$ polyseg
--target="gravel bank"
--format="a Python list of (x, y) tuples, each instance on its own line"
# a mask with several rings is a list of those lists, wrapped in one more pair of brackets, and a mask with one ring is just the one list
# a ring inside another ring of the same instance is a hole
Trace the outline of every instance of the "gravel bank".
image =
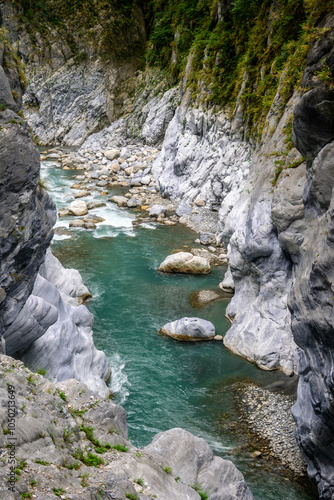
[(296, 399), (290, 395), (277, 392), (273, 392), (252, 384), (239, 385), (236, 394), (236, 399), (238, 410), (240, 415), (240, 419), (259, 440), (257, 444), (258, 451), (254, 452), (254, 457), (261, 456), (278, 459), (283, 465), (292, 471), (295, 476), (303, 477), (307, 475), (306, 470), (306, 466), (295, 439), (295, 432), (296, 428), (295, 423), (291, 414), (291, 408)]

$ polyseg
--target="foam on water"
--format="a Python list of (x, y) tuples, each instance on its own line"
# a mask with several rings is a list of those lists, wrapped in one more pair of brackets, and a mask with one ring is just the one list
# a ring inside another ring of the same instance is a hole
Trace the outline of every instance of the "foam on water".
[(129, 388), (131, 384), (128, 379), (125, 369), (125, 363), (117, 352), (109, 356), (109, 360), (111, 368), (111, 379), (110, 388), (113, 393), (117, 396), (117, 403), (121, 405), (124, 404), (126, 400), (129, 395)]

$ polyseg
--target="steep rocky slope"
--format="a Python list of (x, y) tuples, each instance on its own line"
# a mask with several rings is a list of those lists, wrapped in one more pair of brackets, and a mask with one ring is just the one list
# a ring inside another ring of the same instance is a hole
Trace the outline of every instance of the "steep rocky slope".
[(58, 498), (97, 500), (112, 498), (116, 500), (134, 499), (187, 500), (200, 500), (200, 492), (214, 500), (249, 500), (253, 498), (241, 474), (230, 461), (214, 456), (206, 442), (181, 429), (174, 429), (157, 435), (151, 444), (141, 449), (136, 449), (127, 439), (127, 427), (125, 410), (108, 399), (99, 399), (84, 385), (75, 380), (69, 380), (55, 385), (41, 375), (30, 372), (22, 363), (4, 355), (0, 355), (0, 421), (3, 432), (0, 436), (1, 455), (0, 466), (1, 499), (8, 500), (34, 497), (41, 500)]

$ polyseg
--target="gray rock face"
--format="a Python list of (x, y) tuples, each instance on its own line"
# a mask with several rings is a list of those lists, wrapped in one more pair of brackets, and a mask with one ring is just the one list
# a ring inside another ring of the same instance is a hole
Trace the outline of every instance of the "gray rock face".
[(225, 217), (232, 208), (245, 184), (248, 175), (251, 150), (246, 144), (237, 139), (233, 139), (228, 133), (231, 125), (223, 114), (215, 115), (190, 107), (190, 94), (186, 93), (166, 132), (161, 152), (153, 167), (153, 175), (158, 180), (162, 194), (173, 199), (179, 199), (190, 207), (193, 201), (199, 198), (212, 208), (221, 210)]
[[(55, 205), (39, 182), (39, 153), (27, 130), (27, 126), (18, 115), (8, 109), (0, 113), (1, 134), (0, 139), (0, 261), (1, 268), (0, 279), (0, 325), (1, 347), (3, 352), (23, 358), (28, 365), (37, 368), (48, 368), (51, 379), (59, 381), (68, 378), (77, 378), (84, 381), (95, 391), (105, 395), (108, 391), (104, 381), (110, 375), (110, 368), (105, 355), (95, 349), (92, 337), (92, 317), (84, 306), (74, 308), (64, 302), (78, 304), (78, 299), (82, 301), (90, 295), (76, 271), (72, 270), (66, 274), (59, 262), (49, 253), (44, 261), (53, 233), (52, 227), (56, 220), (56, 212)], [(42, 264), (41, 273), (45, 278), (37, 274)]]
[[(47, 369), (49, 378), (55, 382), (74, 378), (84, 383), (93, 391), (103, 396), (109, 393), (104, 381), (110, 376), (110, 368), (105, 354), (95, 349), (92, 331), (93, 317), (83, 305), (73, 307), (65, 303), (56, 287), (38, 274), (32, 293), (18, 318), (21, 322), (18, 326), (24, 335), (26, 329), (36, 331), (39, 325), (39, 317), (36, 317), (36, 310), (39, 315), (47, 314), (43, 324), (44, 330), (40, 337), (24, 346), (24, 348), (16, 352), (16, 356), (34, 371), (41, 367)], [(34, 315), (34, 323), (30, 325), (24, 322), (27, 312)], [(63, 292), (69, 289), (69, 285), (59, 280), (57, 284)], [(54, 275), (54, 271), (50, 271), (50, 275)]]
[(12, 94), (8, 79), (4, 71), (2, 66), (0, 66), (0, 104), (5, 106), (12, 110), (16, 111), (16, 105), (14, 100)]
[(204, 320), (200, 318), (193, 317), (191, 318), (185, 317), (178, 320), (168, 323), (162, 327), (159, 332), (172, 338), (179, 341), (198, 341), (211, 340), (215, 335), (215, 327), (211, 322)]
[[(312, 105), (319, 110), (318, 120), (328, 120), (330, 115), (333, 123), (334, 117), (334, 108), (321, 106), (323, 93), (312, 91), (304, 95), (299, 104), (299, 112), (294, 123), (294, 135), (297, 145), (303, 147), (307, 142), (311, 157), (315, 157), (314, 161), (308, 163), (308, 179), (304, 193), (305, 217), (306, 228), (303, 242), (300, 249), (300, 256), (294, 285), (289, 297), (289, 305), (292, 315), (292, 330), (296, 343), (301, 347), (300, 376), (297, 402), (293, 408), (293, 413), (297, 426), (297, 439), (308, 465), (308, 474), (317, 483), (320, 499), (331, 499), (334, 495), (334, 439), (333, 366), (333, 342), (334, 326), (333, 303), (334, 277), (333, 271), (334, 199), (333, 191), (334, 183), (334, 142), (324, 145), (328, 140), (328, 129), (324, 130), (319, 126), (315, 135), (313, 127), (307, 130), (306, 118), (309, 112), (310, 95), (312, 92)], [(333, 100), (334, 94), (333, 89), (327, 96)], [(316, 97), (321, 100), (318, 104)]]
[(64, 302), (72, 306), (76, 306), (83, 303), (88, 299), (92, 297), (88, 289), (84, 284), (80, 273), (74, 269), (65, 269), (58, 260), (52, 253), (49, 248), (46, 253), (45, 259), (39, 270), (39, 274), (57, 288)]
[[(1, 128), (0, 145), (0, 262), (1, 267), (0, 280), (1, 299), (0, 308), (0, 333), (6, 340), (6, 352), (12, 354), (16, 351), (42, 335), (53, 315), (52, 310), (41, 312), (37, 302), (33, 308), (33, 316), (20, 320), (18, 316), (26, 303), (32, 291), (38, 270), (53, 235), (52, 228), (56, 217), (54, 204), (44, 190), (38, 185), (39, 175), (39, 153), (32, 141), (25, 125), (19, 125), (23, 121), (12, 111), (6, 110), (0, 114), (0, 124)], [(39, 325), (34, 331), (30, 330), (20, 336), (15, 324), (34, 323), (35, 319)]]
[(235, 467), (231, 462), (218, 457), (214, 457), (212, 452), (207, 443), (202, 439), (194, 436), (190, 433), (180, 428), (176, 428), (168, 431), (157, 434), (150, 445), (147, 446), (143, 449), (148, 453), (164, 467), (171, 467), (175, 477), (179, 476), (181, 482), (191, 485), (200, 484), (211, 500), (251, 500), (253, 497), (246, 484), (241, 473)]

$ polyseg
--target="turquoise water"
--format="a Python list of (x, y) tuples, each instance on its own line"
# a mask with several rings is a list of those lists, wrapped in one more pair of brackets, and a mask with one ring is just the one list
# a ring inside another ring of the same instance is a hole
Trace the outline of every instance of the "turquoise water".
[[(115, 394), (115, 400), (127, 410), (130, 440), (137, 446), (147, 445), (156, 433), (177, 426), (182, 427), (207, 440), (216, 454), (233, 460), (245, 476), (256, 500), (311, 500), (317, 498), (308, 481), (300, 485), (261, 461), (254, 461), (249, 452), (240, 446), (248, 441), (244, 434), (230, 429), (237, 416), (233, 404), (233, 384), (246, 378), (264, 383), (276, 380), (279, 375), (262, 371), (228, 352), (221, 342), (181, 343), (158, 335), (157, 331), (167, 322), (186, 316), (198, 316), (214, 322), (217, 334), (224, 334), (229, 326), (224, 316), (227, 299), (214, 302), (202, 309), (191, 308), (188, 295), (195, 290), (216, 288), (225, 271), (223, 267), (214, 268), (209, 276), (166, 275), (155, 271), (161, 261), (175, 249), (186, 249), (193, 244), (196, 234), (180, 225), (171, 227), (149, 224), (133, 228), (134, 214), (110, 204), (107, 208), (96, 209), (94, 213), (101, 215), (107, 220), (96, 231), (77, 230), (75, 239), (59, 239), (53, 243), (53, 251), (66, 267), (74, 267), (80, 271), (93, 296), (87, 307), (95, 316), (94, 337), (96, 346), (106, 352), (112, 367), (111, 388)], [(49, 189), (60, 209), (74, 199), (69, 187), (73, 182), (73, 173), (51, 167), (43, 169), (42, 177), (47, 178)], [(57, 225), (64, 226), (69, 222), (65, 220), (58, 221)]]

